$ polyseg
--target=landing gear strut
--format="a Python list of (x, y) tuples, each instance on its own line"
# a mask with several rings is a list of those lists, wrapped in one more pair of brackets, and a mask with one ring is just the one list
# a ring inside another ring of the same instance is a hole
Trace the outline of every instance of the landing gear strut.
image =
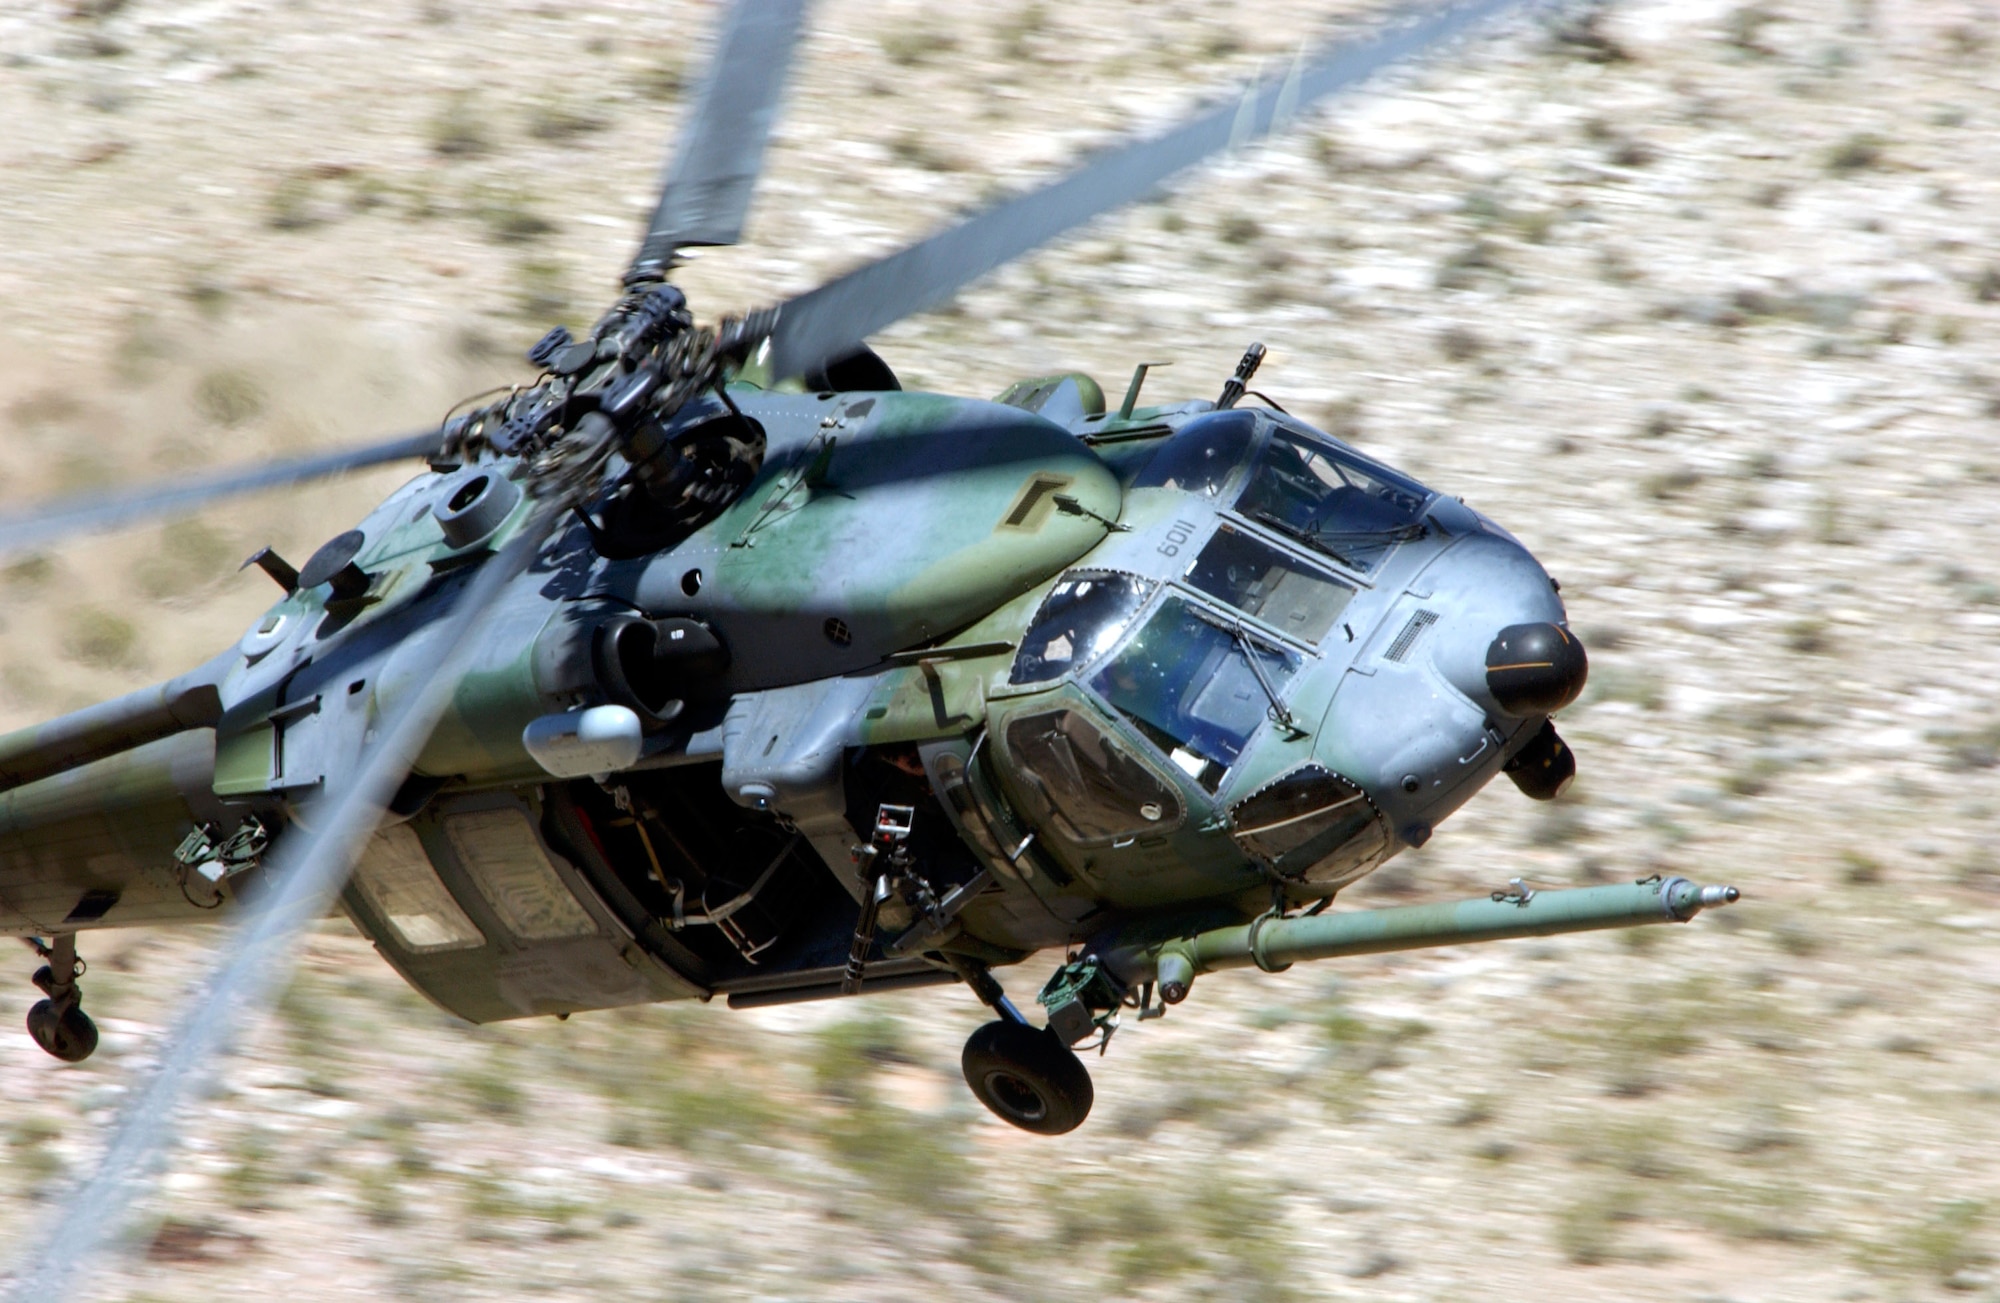
[(1088, 1117), (1095, 1093), (1086, 1067), (1052, 1030), (1031, 1026), (1008, 999), (982, 963), (953, 957), (955, 966), (971, 988), (999, 1017), (974, 1031), (962, 1053), (962, 1070), (972, 1092), (991, 1112), (1012, 1125), (1039, 1135), (1059, 1135), (1075, 1129)]
[(99, 1035), (94, 1023), (81, 1008), (81, 993), (77, 982), (86, 966), (77, 958), (74, 933), (56, 935), (49, 944), (31, 938), (29, 944), (48, 962), (36, 971), (31, 980), (48, 997), (31, 1006), (26, 1019), (27, 1029), (37, 1045), (54, 1057), (67, 1062), (78, 1062), (90, 1056), (98, 1045)]

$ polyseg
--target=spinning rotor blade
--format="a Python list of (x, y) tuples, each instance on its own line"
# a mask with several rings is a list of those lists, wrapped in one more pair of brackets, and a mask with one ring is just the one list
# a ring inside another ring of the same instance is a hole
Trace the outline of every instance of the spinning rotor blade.
[(418, 458), (439, 451), (444, 437), (436, 430), (349, 450), (271, 462), (238, 471), (200, 474), (149, 487), (84, 494), (59, 500), (25, 516), (0, 522), (0, 554), (42, 544), (74, 532), (108, 529), (159, 515), (191, 511), (210, 502), (248, 492), (300, 482), (393, 461)]
[(661, 196), (640, 250), (626, 277), (627, 282), (662, 278), (679, 247), (734, 244), (740, 236), (777, 104), (781, 98), (806, 0), (736, 0), (725, 20), (698, 102), (683, 131), (663, 183)]
[(938, 234), (790, 300), (779, 308), (771, 337), (771, 374), (791, 377), (847, 352), (884, 327), (940, 302), (993, 269), (1105, 213), (1150, 195), (1170, 176), (1209, 157), (1282, 129), (1292, 114), (1391, 65), (1416, 56), (1523, 0), (1477, 0), (1454, 8), (1416, 7), (1395, 13), (1386, 29), (1358, 44), (1332, 43), (1307, 56), (1285, 76), (1264, 80), (1239, 103), (1224, 103), (1161, 135), (1106, 152), (1061, 179), (994, 206)]
[(464, 650), (474, 642), (503, 586), (527, 568), (546, 533), (553, 513), (545, 505), (518, 535), (483, 566), (445, 618), (437, 623), (436, 672), (397, 713), (384, 720), (348, 783), (325, 797), (313, 830), (296, 827), (266, 865), (271, 892), (230, 935), (226, 958), (168, 1038), (150, 1077), (128, 1098), (94, 1174), (51, 1211), (39, 1249), (14, 1275), (6, 1297), (12, 1303), (59, 1303), (81, 1284), (80, 1275), (100, 1248), (121, 1229), (131, 1204), (145, 1192), (173, 1141), (173, 1116), (225, 1051), (245, 1020), (268, 1005), (289, 972), (300, 934), (328, 912), (401, 782), (451, 700)]

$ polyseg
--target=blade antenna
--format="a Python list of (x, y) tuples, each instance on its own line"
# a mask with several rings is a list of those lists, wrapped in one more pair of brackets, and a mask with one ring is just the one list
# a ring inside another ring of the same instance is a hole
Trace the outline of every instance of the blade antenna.
[(663, 280), (682, 248), (733, 244), (738, 241), (760, 171), (767, 139), (784, 86), (802, 22), (805, 0), (736, 0), (724, 22), (703, 87), (666, 170), (659, 200), (638, 254), (624, 278), (627, 287)]
[(1062, 178), (986, 209), (958, 225), (833, 280), (753, 319), (755, 325), (770, 332), (769, 372), (776, 378), (796, 376), (848, 351), (888, 325), (937, 304), (994, 269), (1110, 211), (1154, 194), (1173, 174), (1222, 152), (1270, 134), (1295, 113), (1396, 63), (1427, 53), (1443, 42), (1507, 10), (1548, 0), (1474, 0), (1458, 6), (1409, 6), (1394, 12), (1375, 34), (1355, 44), (1337, 40), (1324, 45), (1280, 77), (1265, 79), (1248, 99), (1222, 102), (1159, 136), (1112, 148)]
[(483, 566), (445, 618), (432, 625), (429, 661), (439, 667), (400, 711), (385, 720), (345, 788), (329, 795), (326, 815), (311, 832), (299, 826), (270, 859), (271, 895), (233, 931), (225, 959), (167, 1039), (153, 1072), (125, 1106), (93, 1174), (51, 1210), (39, 1248), (15, 1273), (5, 1298), (12, 1303), (55, 1303), (79, 1289), (82, 1272), (122, 1227), (133, 1203), (147, 1191), (173, 1144), (173, 1120), (184, 1100), (207, 1078), (243, 1023), (269, 1005), (290, 971), (300, 935), (329, 911), (392, 797), (450, 702), (465, 657), (506, 584), (527, 568), (547, 531), (557, 504), (545, 502), (517, 536)]

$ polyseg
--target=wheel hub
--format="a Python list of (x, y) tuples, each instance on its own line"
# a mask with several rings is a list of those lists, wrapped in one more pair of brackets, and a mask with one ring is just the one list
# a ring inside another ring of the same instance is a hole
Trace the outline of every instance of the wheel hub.
[(1010, 1072), (996, 1071), (987, 1076), (987, 1088), (994, 1100), (1021, 1121), (1038, 1122), (1048, 1115), (1048, 1104), (1029, 1082)]

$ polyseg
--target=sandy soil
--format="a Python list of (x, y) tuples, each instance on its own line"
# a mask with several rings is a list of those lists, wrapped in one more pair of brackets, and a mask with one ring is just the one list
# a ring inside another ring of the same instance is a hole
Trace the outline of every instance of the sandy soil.
[[(190, 1119), (145, 1252), (96, 1281), (102, 1298), (1002, 1299), (1884, 1299), (2000, 1297), (2000, 1071), (1989, 1033), (2000, 984), (2000, 642), (2000, 251), (2000, 20), (1980, 2), (1630, 0), (1567, 40), (1530, 25), (1399, 78), (975, 288), (954, 310), (901, 324), (879, 346), (913, 384), (976, 394), (1063, 365), (1119, 386), (1135, 362), (1173, 359), (1151, 392), (1209, 396), (1252, 337), (1272, 348), (1260, 388), (1505, 522), (1549, 563), (1594, 654), (1591, 692), (1563, 721), (1585, 775), (1565, 802), (1533, 808), (1504, 783), (1354, 894), (1375, 901), (1680, 872), (1744, 887), (1743, 905), (1685, 928), (1206, 979), (1168, 1020), (1126, 1027), (1097, 1067), (1098, 1113), (1066, 1141), (1031, 1141), (986, 1118), (956, 1080), (957, 1047), (981, 1014), (968, 996), (931, 993), (749, 1014), (667, 1008), (468, 1031), (426, 1007), (341, 924), (313, 939), (295, 990)], [(630, 252), (712, 10), (692, 3), (363, 0), (24, 0), (0, 13), (0, 339), (0, 504), (421, 426), (463, 395), (523, 375), (517, 353), (554, 321), (587, 324)], [(746, 247), (708, 254), (685, 279), (708, 315), (808, 286), (1114, 134), (1165, 120), (1340, 18), (1341, 6), (944, 4), (821, 4)], [(272, 595), (235, 563), (263, 542), (302, 557), (398, 482), (394, 470), (11, 560), (0, 575), (0, 725), (19, 725), (182, 670), (233, 639)], [(38, 1205), (89, 1160), (117, 1099), (224, 935), (199, 931), (96, 940), (87, 985), (106, 1045), (80, 1069), (0, 1038), (0, 1254), (20, 1245)], [(18, 1021), (34, 992), (0, 988), (0, 1022)]]

